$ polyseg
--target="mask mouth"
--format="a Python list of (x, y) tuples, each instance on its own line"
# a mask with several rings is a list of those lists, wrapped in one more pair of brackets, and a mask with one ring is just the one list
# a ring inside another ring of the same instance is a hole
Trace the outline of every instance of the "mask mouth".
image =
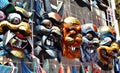
[(32, 46), (32, 42), (30, 37), (22, 39), (20, 38), (14, 33), (9, 30), (10, 31), (6, 32), (5, 37), (3, 43), (4, 45), (8, 45), (9, 46), (11, 50), (17, 50), (22, 52), (26, 49), (29, 51), (27, 52), (31, 52)]
[(78, 46), (68, 46), (69, 49), (74, 52), (80, 50), (80, 47)]
[(95, 53), (95, 51), (96, 49), (95, 49), (88, 48), (84, 50), (89, 54), (91, 54)]
[(108, 53), (105, 49), (101, 49), (100, 52), (101, 57), (106, 61), (108, 62), (106, 63), (111, 63), (114, 57), (114, 54), (116, 54), (112, 51)]
[(73, 44), (69, 43), (71, 44), (66, 45), (72, 52), (76, 52), (76, 51), (80, 50), (80, 44), (77, 43), (79, 42), (73, 42)]
[(59, 48), (55, 46), (55, 43), (57, 43), (57, 39), (56, 41), (53, 37), (43, 36), (41, 42), (41, 49), (38, 56), (39, 56), (39, 58), (43, 56), (43, 57), (47, 59), (51, 59), (56, 58), (58, 54), (57, 51), (60, 51), (56, 48)]
[(67, 45), (70, 46), (68, 45), (76, 46), (80, 45), (82, 41), (81, 39), (82, 39), (81, 35), (75, 35), (77, 36), (73, 35), (76, 37), (68, 36), (70, 37), (65, 37), (64, 42), (65, 40), (66, 45)]
[(14, 48), (24, 49), (27, 45), (28, 47), (28, 41), (27, 40), (23, 40), (19, 38), (17, 36), (13, 37), (9, 42), (9, 46), (10, 45)]

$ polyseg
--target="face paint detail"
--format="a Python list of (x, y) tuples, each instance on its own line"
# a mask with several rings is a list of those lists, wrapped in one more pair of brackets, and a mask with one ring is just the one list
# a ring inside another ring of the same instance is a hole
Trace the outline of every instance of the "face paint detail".
[(14, 24), (19, 24), (21, 22), (22, 18), (20, 14), (16, 13), (10, 13), (7, 18), (8, 21)]

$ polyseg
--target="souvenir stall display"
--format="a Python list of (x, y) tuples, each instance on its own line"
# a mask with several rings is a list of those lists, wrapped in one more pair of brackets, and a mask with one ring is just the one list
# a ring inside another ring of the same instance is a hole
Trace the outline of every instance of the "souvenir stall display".
[[(116, 38), (118, 32), (115, 28), (115, 19), (114, 10), (111, 6), (113, 1), (103, 0), (48, 0), (0, 0), (0, 73), (118, 73), (120, 70), (120, 60), (119, 56), (120, 52), (119, 50), (120, 46), (119, 47), (120, 43), (118, 38)], [(119, 7), (119, 1), (116, 0), (116, 6)], [(119, 8), (117, 12), (118, 14), (119, 12)], [(119, 16), (118, 18), (118, 24), (119, 22)], [(105, 16), (103, 17), (103, 19), (101, 15)]]

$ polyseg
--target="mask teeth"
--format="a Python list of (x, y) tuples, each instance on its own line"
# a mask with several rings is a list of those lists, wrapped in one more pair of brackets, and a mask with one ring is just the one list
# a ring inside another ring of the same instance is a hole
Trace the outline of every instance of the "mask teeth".
[(10, 30), (6, 32), (5, 37), (3, 41), (3, 44), (6, 45), (7, 45), (10, 40), (15, 36), (14, 32), (13, 34)]
[(73, 51), (77, 50), (76, 49), (75, 47), (71, 46), (68, 47)]
[(33, 48), (33, 43), (31, 37), (28, 37), (27, 39), (32, 48)]
[(14, 40), (16, 41), (12, 43), (12, 40), (10, 42), (11, 45), (17, 48), (25, 48), (28, 44), (27, 40), (22, 40), (17, 37), (16, 37), (12, 39), (16, 39)]

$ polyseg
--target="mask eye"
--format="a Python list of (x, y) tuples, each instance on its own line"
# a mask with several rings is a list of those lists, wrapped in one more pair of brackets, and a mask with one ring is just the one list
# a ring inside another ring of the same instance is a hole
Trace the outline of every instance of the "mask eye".
[(10, 22), (14, 24), (19, 24), (20, 23), (22, 18), (20, 14), (16, 13), (11, 13), (7, 16), (9, 17), (7, 18), (9, 22)]
[(12, 19), (12, 22), (15, 24), (19, 24), (20, 23), (20, 19), (16, 17)]

